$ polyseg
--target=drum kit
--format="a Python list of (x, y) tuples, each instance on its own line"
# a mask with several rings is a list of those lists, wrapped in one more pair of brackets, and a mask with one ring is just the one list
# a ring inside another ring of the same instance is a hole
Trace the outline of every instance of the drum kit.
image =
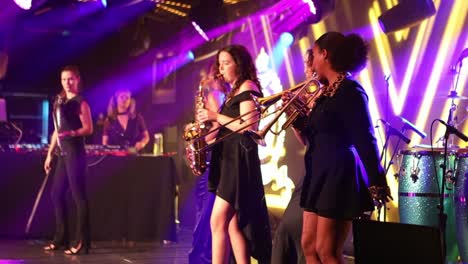
[(468, 206), (467, 202), (468, 194), (468, 148), (463, 148), (453, 145), (453, 137), (457, 136), (466, 141), (466, 136), (455, 128), (465, 120), (457, 122), (453, 120), (453, 114), (457, 107), (454, 103), (455, 100), (468, 100), (468, 97), (458, 95), (453, 91), (446, 98), (453, 100), (448, 122), (439, 121), (448, 127), (444, 136), (441, 140), (443, 147), (434, 147), (426, 145), (421, 145), (405, 150), (399, 151), (396, 164), (398, 171), (395, 175), (398, 179), (399, 183), (398, 191), (399, 195), (399, 214), (401, 223), (439, 227), (445, 232), (445, 254), (447, 261), (456, 261), (459, 255), (464, 263), (468, 263)]

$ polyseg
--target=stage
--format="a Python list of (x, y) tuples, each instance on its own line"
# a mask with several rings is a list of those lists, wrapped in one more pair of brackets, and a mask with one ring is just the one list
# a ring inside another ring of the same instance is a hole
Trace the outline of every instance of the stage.
[[(0, 263), (17, 264), (15, 263), (28, 264), (40, 264), (45, 263), (56, 264), (79, 263), (108, 264), (127, 263), (150, 264), (183, 264), (188, 263), (188, 253), (191, 247), (192, 231), (188, 228), (182, 228), (177, 233), (179, 240), (177, 243), (166, 244), (153, 242), (137, 242), (134, 248), (123, 247), (121, 242), (104, 241), (92, 242), (92, 248), (89, 255), (67, 256), (60, 251), (52, 253), (46, 253), (41, 249), (47, 241), (31, 240), (0, 240)], [(354, 257), (345, 257), (346, 264), (354, 264)]]
[(49, 263), (53, 264), (78, 263), (114, 264), (119, 263), (137, 263), (141, 264), (148, 263), (166, 263), (181, 264), (188, 263), (187, 255), (190, 249), (191, 235), (191, 230), (186, 229), (178, 232), (180, 240), (178, 243), (174, 243), (166, 244), (158, 242), (137, 242), (133, 248), (124, 247), (121, 241), (93, 241), (91, 250), (88, 255), (66, 256), (63, 251), (45, 252), (41, 249), (49, 241), (39, 240), (0, 240), (0, 263), (17, 263), (32, 264)]

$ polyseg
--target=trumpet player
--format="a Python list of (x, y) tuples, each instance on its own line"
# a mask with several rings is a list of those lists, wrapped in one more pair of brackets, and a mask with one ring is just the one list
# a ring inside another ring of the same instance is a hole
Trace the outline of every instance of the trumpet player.
[(213, 147), (208, 182), (208, 190), (216, 194), (210, 222), (212, 235), (212, 260), (213, 264), (227, 263), (231, 246), (236, 263), (243, 264), (250, 263), (250, 256), (254, 257), (261, 263), (269, 263), (271, 254), (271, 240), (268, 216), (265, 200), (257, 144), (249, 137), (242, 133), (249, 129), (257, 130), (258, 122), (246, 127), (248, 123), (259, 115), (251, 95), (261, 96), (261, 89), (252, 58), (246, 48), (240, 45), (229, 45), (218, 51), (216, 65), (225, 82), (229, 84), (230, 91), (219, 112), (203, 109), (197, 110), (197, 119), (201, 122), (211, 121), (221, 126), (216, 137), (220, 138), (234, 131), (239, 131)]
[[(303, 181), (302, 177), (296, 185), (294, 191), (282, 217), (281, 221), (276, 230), (273, 243), (272, 257), (271, 262), (272, 264), (293, 263), (301, 264), (305, 263), (305, 258), (302, 249), (301, 243), (302, 221), (303, 220), (302, 213), (302, 209), (299, 204)], [(308, 49), (305, 54), (304, 65), (304, 71), (306, 79), (308, 80), (314, 77), (314, 74), (312, 66), (313, 62), (313, 56), (312, 49)], [(285, 102), (291, 97), (290, 93), (284, 93), (282, 98)], [(294, 132), (298, 132), (295, 129)]]
[(368, 96), (360, 84), (350, 78), (347, 73), (356, 73), (366, 65), (368, 46), (361, 37), (355, 34), (346, 35), (336, 32), (328, 32), (317, 39), (312, 50), (313, 56), (312, 68), (323, 85), (320, 97), (316, 100), (310, 115), (299, 119), (292, 125), (299, 140), (308, 146), (304, 159), (306, 171), (301, 194), (300, 204), (303, 209), (303, 223), (301, 243), (307, 263), (345, 263), (342, 254), (345, 241), (351, 229), (352, 219), (360, 216), (365, 212), (374, 210), (374, 200), (384, 203), (391, 198), (384, 171), (379, 162), (376, 141), (368, 109)]

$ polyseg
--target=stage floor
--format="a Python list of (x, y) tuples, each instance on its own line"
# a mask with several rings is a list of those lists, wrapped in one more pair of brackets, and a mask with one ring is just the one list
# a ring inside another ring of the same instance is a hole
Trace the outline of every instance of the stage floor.
[[(121, 241), (101, 241), (93, 242), (90, 254), (86, 255), (68, 256), (63, 254), (63, 251), (45, 252), (41, 249), (49, 241), (33, 240), (12, 240), (0, 239), (0, 264), (72, 264), (118, 264), (122, 263), (129, 264), (188, 264), (188, 253), (191, 247), (191, 241), (192, 237), (191, 230), (187, 229), (181, 229), (178, 233), (179, 241), (176, 243), (164, 244), (152, 242), (137, 242), (133, 248), (124, 247)], [(354, 264), (353, 257), (346, 257), (346, 264)]]
[(68, 256), (63, 254), (63, 250), (50, 252), (45, 252), (41, 249), (49, 241), (31, 240), (12, 240), (0, 239), (0, 264), (40, 264), (44, 263), (51, 264), (85, 263), (94, 264), (117, 264), (122, 263), (149, 264), (159, 263), (164, 264), (168, 263), (175, 264), (184, 264), (188, 263), (188, 255), (191, 245), (191, 230), (181, 230), (178, 235), (179, 239), (178, 243), (165, 244), (153, 242), (137, 242), (134, 247), (124, 247), (122, 241), (100, 241), (92, 242), (92, 247), (89, 255), (82, 255)]

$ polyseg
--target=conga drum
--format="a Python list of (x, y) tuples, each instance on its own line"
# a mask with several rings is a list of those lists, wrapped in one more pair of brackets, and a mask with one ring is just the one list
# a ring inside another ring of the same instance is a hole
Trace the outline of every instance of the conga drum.
[(456, 222), (457, 236), (458, 246), (460, 253), (461, 258), (463, 263), (468, 263), (468, 206), (467, 202), (468, 196), (468, 149), (460, 149), (458, 153), (457, 169), (454, 199)]
[[(415, 148), (407, 150), (401, 152), (401, 161), (398, 175), (399, 183), (399, 214), (401, 223), (438, 227), (439, 223), (439, 213), (440, 191), (443, 175), (441, 167), (444, 161), (444, 150), (440, 148), (434, 148), (434, 150), (423, 148)], [(453, 151), (449, 151), (447, 158), (446, 178), (448, 179), (444, 194), (444, 211), (447, 215), (446, 231), (447, 261), (456, 261), (458, 254), (456, 235), (454, 211), (454, 184), (456, 153)]]

